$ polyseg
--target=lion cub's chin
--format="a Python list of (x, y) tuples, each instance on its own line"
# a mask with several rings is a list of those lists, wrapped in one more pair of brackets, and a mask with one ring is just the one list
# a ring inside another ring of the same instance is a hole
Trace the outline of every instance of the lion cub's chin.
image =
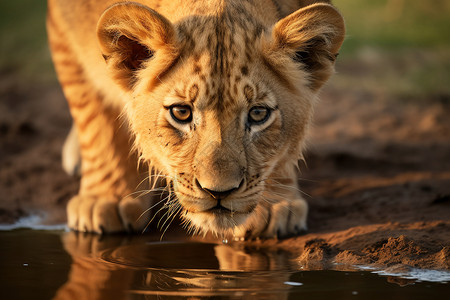
[(239, 227), (245, 226), (246, 221), (254, 214), (255, 210), (248, 212), (232, 212), (223, 210), (221, 211), (191, 212), (186, 211), (184, 215), (185, 220), (192, 226), (191, 230), (195, 233), (201, 233), (206, 234), (209, 232), (216, 235), (233, 235), (234, 230)]

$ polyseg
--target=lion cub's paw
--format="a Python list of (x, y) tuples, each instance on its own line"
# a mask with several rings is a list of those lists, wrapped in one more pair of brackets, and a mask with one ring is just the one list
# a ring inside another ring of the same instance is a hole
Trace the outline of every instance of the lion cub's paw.
[(274, 204), (270, 208), (270, 212), (271, 214), (269, 224), (262, 234), (262, 237), (268, 238), (272, 238), (276, 237), (280, 238), (295, 235), (307, 230), (306, 219), (307, 221), (307, 211), (308, 209), (306, 201), (302, 199), (296, 199), (292, 201), (284, 201)]
[(83, 196), (78, 195), (71, 199), (67, 206), (68, 224), (69, 228), (73, 230), (87, 232), (93, 232), (101, 234), (119, 232), (130, 232), (143, 230), (147, 224), (148, 220), (148, 214), (141, 215), (150, 207), (148, 202), (138, 198), (127, 197), (120, 200), (114, 197), (109, 198), (105, 197), (99, 197), (83, 195)]
[(282, 238), (297, 235), (307, 230), (306, 222), (307, 218), (308, 206), (305, 200), (299, 198), (289, 201), (285, 200), (266, 206), (259, 206), (246, 227), (251, 229), (249, 230), (244, 228), (236, 230), (234, 234), (236, 239), (248, 238)]

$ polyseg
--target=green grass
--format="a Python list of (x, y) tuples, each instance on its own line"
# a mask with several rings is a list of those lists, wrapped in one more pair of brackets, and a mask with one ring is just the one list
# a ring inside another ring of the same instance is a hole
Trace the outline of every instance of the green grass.
[(365, 1), (343, 0), (335, 0), (334, 3), (345, 17), (347, 29), (347, 36), (341, 51), (338, 68), (342, 70), (333, 83), (344, 88), (358, 87), (378, 93), (387, 93), (397, 98), (408, 99), (415, 99), (433, 96), (448, 98), (450, 94), (450, 0), (375, 0)]
[(19, 0), (15, 1), (0, 1), (0, 34), (1, 38), (0, 51), (0, 71), (2, 75), (15, 75), (19, 76), (25, 81), (30, 80), (40, 82), (45, 82), (55, 78), (47, 43), (45, 24), (46, 6), (46, 1), (42, 0)]
[(347, 31), (347, 38), (342, 51), (344, 55), (351, 55), (360, 48), (369, 46), (387, 50), (396, 50), (408, 48), (435, 48), (450, 47), (450, 1), (446, 0), (431, 0), (427, 1), (419, 0), (375, 0), (365, 1), (343, 0), (335, 0), (334, 3), (340, 10), (346, 19)]

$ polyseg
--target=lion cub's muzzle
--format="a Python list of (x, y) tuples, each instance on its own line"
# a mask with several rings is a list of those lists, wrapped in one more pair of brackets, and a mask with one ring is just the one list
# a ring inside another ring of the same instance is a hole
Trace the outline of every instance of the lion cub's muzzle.
[(197, 188), (198, 188), (203, 191), (210, 195), (216, 202), (217, 200), (217, 204), (216, 206), (209, 209), (209, 211), (214, 212), (231, 211), (230, 209), (223, 206), (221, 202), (224, 199), (236, 192), (244, 185), (244, 179), (241, 180), (238, 185), (234, 184), (234, 186), (229, 184), (224, 186), (226, 187), (224, 188), (220, 188), (216, 187), (212, 188), (203, 186), (196, 177), (195, 181)]
[(238, 226), (242, 225), (253, 212), (259, 201), (259, 190), (249, 190), (249, 185), (248, 178), (243, 175), (241, 176), (225, 177), (222, 172), (221, 176), (209, 176), (202, 181), (202, 176), (194, 176), (191, 180), (186, 178), (179, 178), (177, 193), (178, 199), (184, 210), (183, 218), (195, 227), (203, 230), (215, 232), (224, 232)]

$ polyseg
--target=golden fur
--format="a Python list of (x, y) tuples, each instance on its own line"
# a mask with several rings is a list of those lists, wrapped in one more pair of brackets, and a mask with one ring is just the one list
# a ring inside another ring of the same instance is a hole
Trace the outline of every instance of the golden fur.
[[(88, 0), (72, 2), (60, 0), (50, 0), (47, 24), (54, 63), (74, 120), (74, 126), (81, 153), (81, 185), (79, 194), (70, 201), (68, 207), (68, 224), (70, 228), (102, 233), (129, 230), (141, 230), (148, 222), (148, 209), (161, 199), (152, 192), (153, 199), (134, 193), (143, 178), (137, 170), (140, 161), (154, 171), (149, 179), (154, 191), (161, 191), (161, 183), (170, 193), (166, 205), (169, 209), (166, 219), (179, 214), (194, 232), (210, 232), (239, 237), (267, 237), (291, 235), (306, 229), (307, 204), (302, 198), (297, 185), (297, 163), (300, 159), (317, 92), (333, 72), (334, 62), (344, 37), (344, 22), (338, 11), (326, 1), (225, 0), (197, 1), (153, 1), (125, 2)], [(174, 116), (174, 111), (188, 117), (182, 121)], [(72, 172), (76, 165), (66, 164), (65, 169)], [(65, 144), (76, 144), (72, 137)]]

